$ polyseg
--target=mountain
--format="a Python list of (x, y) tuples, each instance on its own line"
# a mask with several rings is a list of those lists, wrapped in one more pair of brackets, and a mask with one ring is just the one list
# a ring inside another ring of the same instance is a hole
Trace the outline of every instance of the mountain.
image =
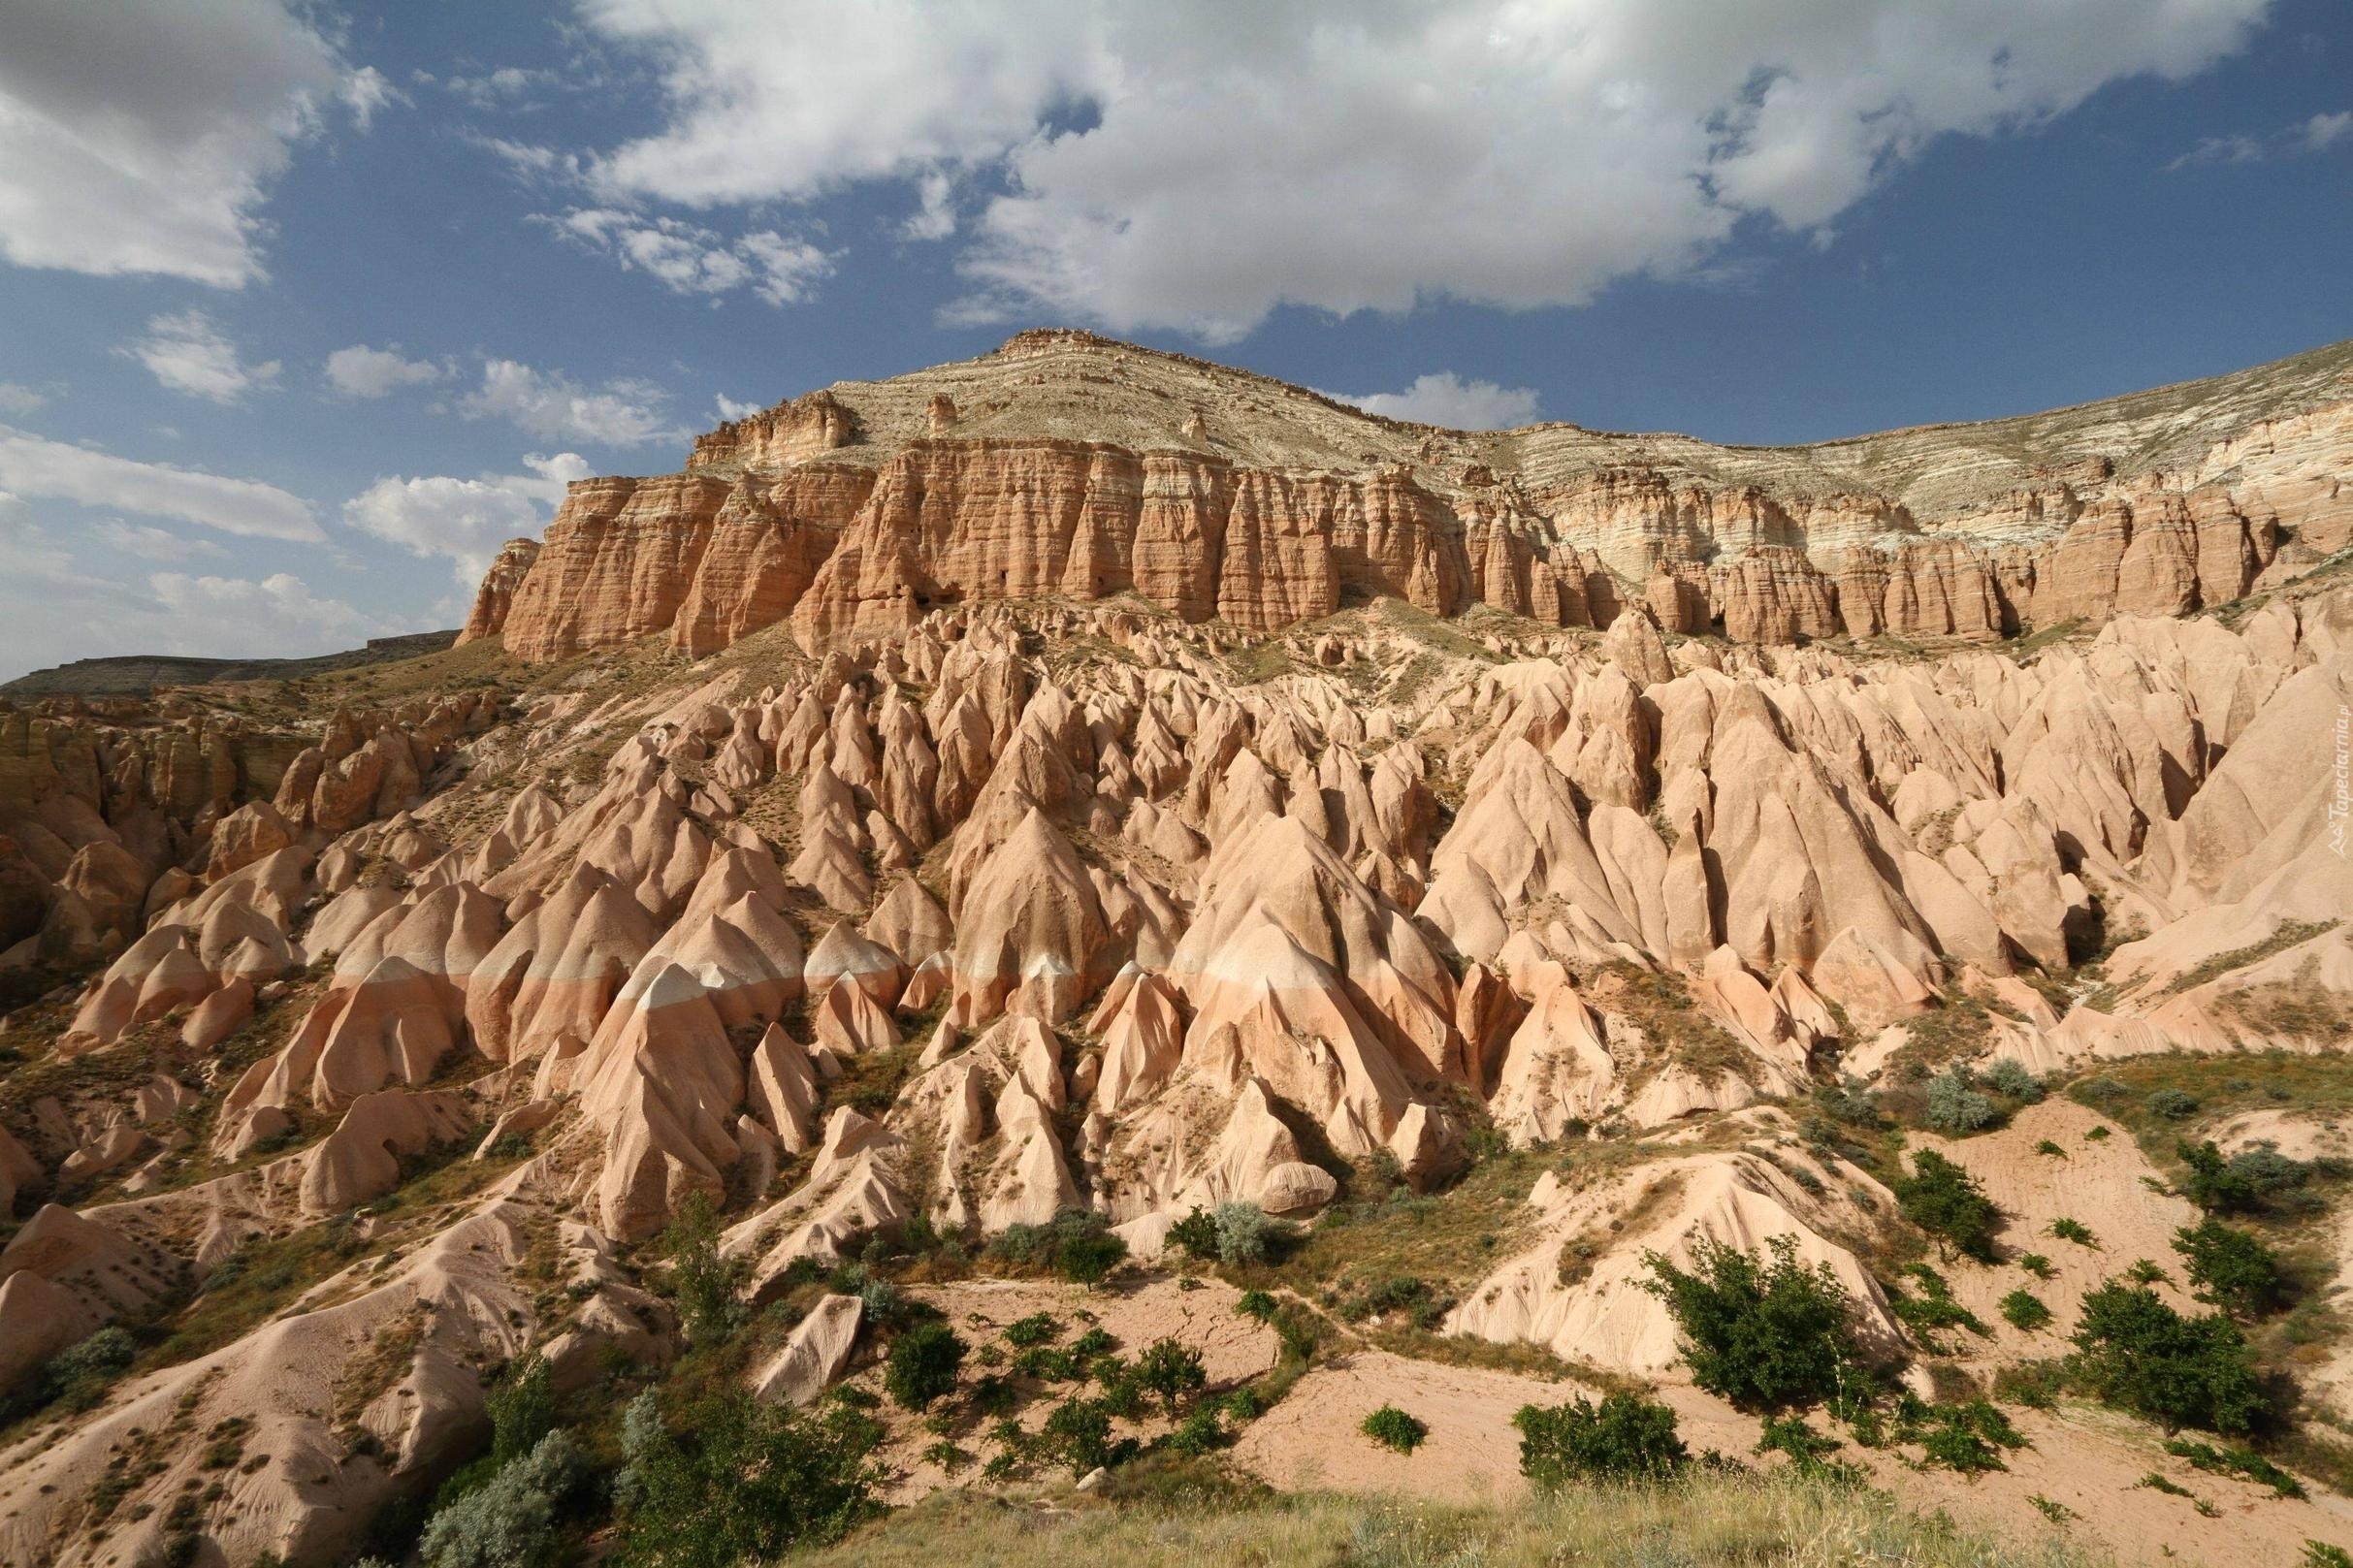
[(1071, 331), (1020, 334), (991, 356), (880, 382), (835, 384), (700, 436), (680, 474), (576, 483), (535, 559), (521, 541), (487, 580), (466, 635), (500, 634), (523, 657), (553, 658), (656, 632), (698, 656), (787, 618), (807, 648), (904, 632), (933, 607), (983, 599), (1135, 595), (1183, 618), (1269, 631), (1385, 593), (1445, 617), (1485, 606), (1558, 626), (1607, 626), (1623, 602), (1644, 599), (1666, 629), (1770, 643), (1879, 634), (1990, 639), (2024, 628), (2124, 613), (2171, 615), (2229, 601), (2341, 548), (2353, 534), (2341, 457), (2353, 439), (2353, 342), (2216, 379), (2025, 418), (1901, 431), (1796, 449), (1724, 448), (1678, 436), (1606, 435), (1557, 423), (1499, 433), (1452, 432), (1379, 418), (1274, 380)]
[[(454, 647), (304, 677), (0, 706), (0, 1560), (32, 1564), (399, 1560), (425, 1536), (425, 1562), (734, 1551), (682, 1517), (830, 1539), (877, 1505), (944, 1497), (851, 1539), (915, 1558), (1142, 1515), (1156, 1562), (1207, 1517), (1268, 1518), (1261, 1490), (1414, 1492), (1596, 1539), (1584, 1502), (1530, 1513), (1521, 1467), (1716, 1453), (1763, 1469), (1611, 1503), (1690, 1560), (1802, 1561), (1833, 1538), (1921, 1561), (2289, 1560), (2339, 1542), (2353, 1354), (2324, 1281), (2353, 1261), (2340, 1111), (2353, 1098), (2353, 881), (2342, 853), (2353, 644), (2345, 349), (2078, 410), (1768, 452), (1573, 430), (1455, 432), (1378, 420), (1265, 378), (1064, 332), (963, 365), (808, 394), (703, 437), (679, 475), (581, 481), (543, 542), (509, 546)], [(1313, 1561), (1390, 1551), (1370, 1506), (1312, 1498), (1281, 1511)]]
[(459, 633), (455, 629), (370, 639), (362, 649), (304, 657), (238, 659), (169, 655), (116, 656), (81, 659), (29, 673), (0, 686), (0, 696), (22, 698), (48, 696), (149, 696), (158, 687), (294, 680), (364, 664), (411, 658), (449, 647)]

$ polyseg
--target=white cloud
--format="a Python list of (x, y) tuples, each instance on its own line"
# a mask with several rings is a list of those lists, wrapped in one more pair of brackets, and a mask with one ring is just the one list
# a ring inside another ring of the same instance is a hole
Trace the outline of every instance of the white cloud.
[(131, 524), (119, 519), (103, 520), (89, 530), (91, 536), (109, 550), (144, 562), (179, 561), (197, 558), (219, 558), (228, 553), (212, 540), (190, 537), (148, 526)]
[(781, 305), (805, 300), (817, 281), (832, 271), (832, 259), (816, 244), (767, 230), (751, 233), (731, 241), (713, 230), (670, 217), (649, 217), (611, 208), (574, 208), (562, 216), (539, 215), (563, 237), (594, 252), (613, 256), (625, 270), (646, 272), (677, 293), (718, 296), (748, 286), (768, 303)]
[(211, 648), (235, 649), (239, 655), (253, 646), (257, 630), (264, 627), (273, 644), (292, 652), (329, 652), (355, 645), (370, 637), (388, 634), (395, 628), (343, 601), (316, 593), (301, 577), (282, 571), (258, 580), (165, 573), (151, 574), (148, 585), (166, 612), (198, 628), (210, 628)]
[(719, 418), (724, 422), (737, 421), (761, 410), (765, 405), (755, 402), (742, 402), (719, 393), (715, 398), (715, 405)]
[(242, 362), (236, 346), (212, 318), (200, 310), (156, 315), (148, 321), (146, 334), (120, 351), (140, 360), (165, 388), (223, 404), (237, 403), (247, 392), (274, 387), (282, 366), (276, 360), (250, 366)]
[(1815, 0), (1802, 7), (1726, 6), (1720, 0), (1435, 0), (1173, 8), (1158, 0), (990, 0), (945, 9), (903, 0), (812, 10), (779, 28), (768, 7), (726, 0), (590, 0), (587, 23), (659, 70), (669, 109), (660, 129), (586, 160), (591, 184), (614, 197), (707, 208), (805, 200), (865, 181), (906, 184), (919, 198), (918, 233), (947, 227), (943, 175), (998, 190), (964, 224), (960, 265), (977, 288), (962, 316), (1071, 313), (1119, 329), (1175, 325), (1212, 338), (1241, 335), (1282, 303), (1339, 312), (1403, 309), (1434, 294), (1510, 306), (1581, 303), (1615, 277), (1688, 273), (1719, 252), (1743, 217), (1816, 232), (1941, 135), (1993, 135), (2039, 125), (2125, 76), (2186, 77), (2240, 47), (2269, 0), (1950, 0), (1895, 7), (1879, 0)]
[(407, 104), (411, 101), (373, 66), (368, 66), (347, 74), (338, 85), (338, 96), (349, 112), (358, 130), (365, 132), (371, 129), (374, 112), (394, 103)]
[(338, 349), (329, 355), (324, 366), (330, 384), (342, 396), (358, 399), (377, 399), (407, 386), (427, 384), (441, 378), (447, 370), (432, 362), (407, 360), (400, 353), (398, 343), (385, 350), (362, 344)]
[(2353, 110), (2313, 114), (2305, 123), (2303, 134), (2308, 150), (2317, 151), (2324, 150), (2353, 132)]
[[(352, 646), (368, 637), (416, 626), (387, 625), (367, 612), (313, 592), (300, 578), (282, 574), (259, 580), (167, 573), (119, 581), (82, 565), (76, 558), (84, 538), (61, 536), (0, 514), (0, 544), (10, 567), (0, 578), (0, 676), (87, 656), (146, 653), (252, 656), (319, 654)], [(113, 542), (101, 536), (96, 542), (112, 550)]]
[(1403, 392), (1367, 395), (1326, 394), (1374, 414), (1399, 420), (1461, 430), (1497, 430), (1528, 425), (1537, 418), (1538, 394), (1529, 387), (1506, 388), (1489, 380), (1465, 381), (1451, 370), (1420, 375)]
[(11, 382), (0, 382), (0, 412), (21, 416), (37, 410), (48, 401), (47, 396), (32, 388)]
[(538, 536), (568, 481), (589, 477), (591, 466), (577, 454), (567, 452), (549, 457), (531, 455), (524, 460), (528, 475), (486, 475), (476, 480), (451, 477), (382, 478), (342, 506), (346, 525), (398, 545), (420, 557), (448, 557), (458, 579), (469, 589), (478, 581), (504, 541), (522, 535)]
[(2167, 173), (2176, 172), (2186, 168), (2247, 164), (2261, 161), (2265, 155), (2263, 144), (2252, 135), (2236, 134), (2203, 138), (2194, 147), (2172, 160), (2166, 167)]
[(490, 109), (508, 106), (525, 97), (534, 86), (554, 80), (554, 73), (512, 67), (502, 67), (475, 76), (454, 75), (442, 83), (448, 91), (464, 99), (477, 109)]
[(363, 128), (390, 86), (371, 71), (350, 72), (311, 19), (312, 8), (290, 0), (22, 0), (0, 7), (0, 255), (17, 265), (100, 274), (153, 273), (234, 289), (263, 274), (261, 211), (269, 185), (287, 168), (294, 144), (319, 131), (322, 106), (339, 100)]
[(106, 509), (191, 522), (231, 534), (309, 543), (325, 541), (305, 501), (285, 491), (258, 481), (225, 477), (167, 464), (137, 462), (0, 426), (0, 487), (30, 498), (58, 499)]
[(544, 372), (512, 360), (493, 359), (485, 363), (481, 386), (463, 400), (460, 407), (468, 417), (500, 417), (543, 439), (629, 446), (683, 439), (687, 432), (666, 421), (667, 394), (647, 382), (626, 379), (610, 381), (600, 390), (582, 389), (558, 372)]

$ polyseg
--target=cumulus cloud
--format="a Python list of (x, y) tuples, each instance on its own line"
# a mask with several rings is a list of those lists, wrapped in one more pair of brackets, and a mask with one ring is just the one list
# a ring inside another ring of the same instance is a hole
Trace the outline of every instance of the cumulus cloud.
[(1539, 397), (1532, 387), (1504, 387), (1488, 380), (1466, 381), (1450, 370), (1420, 375), (1403, 392), (1365, 395), (1326, 394), (1375, 414), (1394, 419), (1460, 430), (1508, 429), (1535, 422)]
[(21, 416), (37, 410), (48, 402), (48, 397), (37, 390), (13, 382), (0, 382), (0, 412)]
[[(1615, 277), (1687, 274), (1714, 258), (1745, 217), (1814, 234), (1940, 135), (1994, 135), (2042, 124), (2121, 77), (2184, 78), (2241, 47), (2269, 0), (1951, 0), (1895, 8), (1875, 0), (1821, 0), (1802, 8), (1726, 7), (1718, 0), (1588, 0), (1539, 7), (1509, 0), (1185, 8), (1138, 0), (991, 0), (947, 9), (899, 0), (812, 10), (781, 29), (765, 7), (724, 0), (592, 0), (585, 19), (611, 44), (642, 50), (661, 78), (668, 109), (659, 129), (585, 159), (584, 177), (612, 196), (705, 208), (810, 199), (862, 182), (899, 182), (917, 196), (916, 234), (962, 233), (959, 265), (975, 286), (961, 318), (1066, 311), (1117, 328), (1178, 327), (1213, 339), (1240, 336), (1284, 303), (1338, 312), (1404, 309), (1434, 295), (1511, 306), (1581, 303)], [(966, 177), (990, 194), (959, 224), (942, 179)]]
[(684, 439), (686, 432), (666, 418), (667, 394), (650, 383), (629, 379), (609, 381), (599, 390), (583, 389), (559, 372), (546, 372), (512, 360), (495, 359), (486, 362), (480, 387), (461, 400), (461, 410), (469, 418), (503, 418), (531, 434), (549, 440), (630, 446)]
[(2353, 110), (2313, 114), (2304, 126), (2304, 141), (2308, 149), (2314, 151), (2324, 150), (2353, 133)]
[(610, 208), (573, 208), (561, 216), (539, 215), (562, 236), (590, 251), (611, 256), (626, 270), (645, 272), (679, 294), (719, 296), (748, 286), (769, 304), (781, 305), (804, 301), (817, 281), (832, 271), (832, 259), (818, 245), (765, 229), (730, 240), (711, 229), (670, 217), (648, 217)]
[(299, 576), (282, 571), (258, 580), (158, 572), (148, 578), (149, 587), (166, 613), (202, 631), (206, 648), (248, 652), (260, 636), (288, 651), (329, 652), (396, 629), (346, 602), (318, 593)]
[(308, 543), (325, 541), (306, 502), (285, 491), (258, 481), (226, 477), (167, 464), (138, 462), (92, 449), (50, 440), (0, 425), (0, 488), (29, 498), (57, 499), (115, 511), (192, 522), (230, 534)]
[(237, 403), (250, 391), (274, 387), (282, 366), (275, 360), (256, 365), (243, 364), (238, 349), (213, 318), (200, 310), (156, 315), (148, 320), (146, 334), (121, 350), (142, 362), (166, 389), (226, 404)]
[(468, 588), (479, 580), (503, 543), (520, 535), (537, 536), (568, 481), (590, 476), (591, 466), (577, 454), (567, 452), (549, 457), (534, 455), (524, 458), (527, 475), (487, 475), (475, 479), (442, 476), (382, 478), (342, 506), (346, 525), (426, 558), (444, 557), (452, 560), (454, 575)]
[(213, 0), (200, 7), (178, 0), (20, 0), (0, 8), (0, 255), (16, 265), (102, 274), (158, 273), (232, 289), (263, 274), (261, 211), (271, 183), (288, 167), (295, 144), (319, 131), (325, 107), (339, 102), (360, 126), (390, 97), (391, 85), (370, 68), (353, 73), (314, 23), (314, 8), (289, 0)]
[(345, 397), (357, 399), (378, 399), (403, 387), (432, 383), (446, 374), (444, 368), (429, 361), (405, 359), (396, 343), (386, 350), (355, 344), (330, 353), (325, 363), (326, 375), (337, 392)]

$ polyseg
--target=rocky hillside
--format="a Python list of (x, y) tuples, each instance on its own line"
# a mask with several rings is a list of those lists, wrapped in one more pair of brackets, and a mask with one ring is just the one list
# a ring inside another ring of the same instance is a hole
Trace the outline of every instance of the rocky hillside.
[(2309, 566), (2353, 539), (2343, 456), (2353, 444), (2353, 343), (2208, 381), (2021, 419), (1904, 431), (1796, 449), (1724, 448), (1678, 436), (1613, 435), (1557, 424), (1488, 433), (1402, 425), (1260, 376), (1071, 331), (1021, 334), (984, 359), (811, 393), (701, 436), (680, 474), (577, 483), (539, 551), (520, 540), (488, 575), (466, 636), (500, 634), (521, 657), (551, 659), (658, 632), (696, 656), (789, 618), (804, 648), (904, 633), (933, 608), (978, 600), (1136, 595), (1183, 619), (1271, 631), (1381, 594), (1449, 617), (1482, 605), (1555, 626), (1608, 626), (1624, 603), (1646, 602), (1664, 629), (1772, 644), (1880, 634), (1981, 639), (2115, 614), (2174, 615), (2233, 600)]
[[(969, 365), (812, 395), (705, 437), (682, 475), (579, 484), (544, 546), (509, 549), (457, 649), (288, 683), (9, 709), (0, 787), (12, 997), (0, 1063), (0, 1561), (30, 1563), (459, 1561), (487, 1534), (530, 1558), (699, 1539), (714, 1474), (780, 1520), (846, 1488), (812, 1539), (948, 1488), (1051, 1494), (1256, 1484), (1506, 1499), (1525, 1486), (1516, 1411), (1635, 1393), (1689, 1445), (1772, 1470), (1738, 1561), (1873, 1560), (1762, 1531), (1881, 1529), (1801, 1489), (1846, 1474), (2031, 1546), (2055, 1530), (2126, 1560), (2296, 1563), (2310, 1540), (2351, 1548), (2353, 1352), (2327, 1291), (2347, 1245), (2340, 1114), (2353, 1104), (2353, 880), (2338, 850), (2353, 630), (2343, 547), (2344, 353), (2039, 419), (1763, 454), (1550, 428), (1479, 435), (1401, 426), (1198, 362), (1051, 333)], [(1781, 1248), (1835, 1380), (1760, 1397), (1705, 1355), (1705, 1321), (1661, 1286)], [(2119, 1314), (2180, 1357), (2166, 1393), (2099, 1359)]]

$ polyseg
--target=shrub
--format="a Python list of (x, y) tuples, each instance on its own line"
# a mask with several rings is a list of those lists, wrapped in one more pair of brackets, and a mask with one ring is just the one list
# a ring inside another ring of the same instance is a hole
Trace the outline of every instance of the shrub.
[(1212, 1404), (1196, 1410), (1164, 1440), (1166, 1448), (1175, 1453), (1188, 1456), (1202, 1456), (1222, 1447), (1231, 1439), (1222, 1424), (1219, 1410)]
[(2184, 1196), (2199, 1207), (2212, 1213), (2229, 1214), (2290, 1206), (2289, 1194), (2305, 1197), (2301, 1191), (2309, 1181), (2315, 1167), (2280, 1154), (2273, 1143), (2260, 1142), (2226, 1158), (2212, 1141), (2194, 1144), (2184, 1141), (2176, 1145), (2176, 1154), (2189, 1168), (2182, 1186)]
[(1374, 1441), (1402, 1455), (1410, 1455), (1427, 1437), (1427, 1425), (1401, 1408), (1391, 1405), (1383, 1405), (1370, 1414), (1362, 1424), (1362, 1431)]
[(1859, 1485), (1865, 1478), (1865, 1471), (1853, 1464), (1827, 1458), (1842, 1446), (1838, 1440), (1814, 1430), (1802, 1416), (1792, 1415), (1782, 1419), (1765, 1419), (1755, 1454), (1778, 1452), (1788, 1456), (1795, 1472), (1803, 1478), (1845, 1486)]
[(1974, 1077), (1964, 1064), (1956, 1063), (1927, 1082), (1923, 1122), (1932, 1130), (1949, 1136), (1962, 1136), (1990, 1127), (2000, 1119), (2000, 1112), (1991, 1098), (1976, 1089)]
[(2195, 1097), (2177, 1088), (2164, 1088), (2151, 1093), (2145, 1101), (2145, 1107), (2150, 1114), (2167, 1120), (2182, 1120), (2196, 1114), (2200, 1107), (2200, 1103)]
[(1992, 1063), (1982, 1076), (1983, 1084), (1994, 1092), (2027, 1104), (2039, 1104), (2045, 1097), (2046, 1092), (2040, 1079), (2021, 1063), (2013, 1058), (2003, 1058)]
[(2022, 1331), (2033, 1332), (2046, 1327), (2054, 1319), (2051, 1310), (2037, 1297), (2022, 1288), (2011, 1292), (2000, 1300), (1999, 1309), (2006, 1321)]
[(870, 1418), (844, 1404), (829, 1401), (822, 1414), (807, 1414), (785, 1405), (764, 1405), (732, 1388), (680, 1412), (673, 1430), (651, 1392), (639, 1396), (624, 1415), (623, 1451), (629, 1464), (615, 1487), (623, 1507), (619, 1558), (625, 1563), (652, 1568), (734, 1568), (747, 1559), (767, 1561), (799, 1548), (836, 1541), (875, 1508), (871, 1495), (882, 1475), (869, 1457), (882, 1433)]
[(2196, 1468), (2211, 1473), (2238, 1476), (2272, 1488), (2278, 1496), (2302, 1500), (2307, 1493), (2295, 1477), (2250, 1449), (2235, 1446), (2218, 1448), (2200, 1441), (2176, 1438), (2164, 1443), (2166, 1453), (2183, 1459)]
[(486, 1395), (486, 1409), (493, 1425), (492, 1460), (500, 1465), (532, 1451), (556, 1426), (557, 1415), (549, 1366), (543, 1357), (533, 1354), (510, 1365), (505, 1374)]
[(968, 1349), (964, 1341), (943, 1322), (932, 1320), (917, 1324), (894, 1339), (888, 1354), (885, 1379), (886, 1390), (896, 1403), (907, 1409), (921, 1410), (952, 1390)]
[(2020, 1255), (2016, 1262), (2022, 1269), (2040, 1279), (2047, 1281), (2054, 1277), (2056, 1270), (2047, 1258), (2040, 1253), (2029, 1252)]
[(1049, 1342), (1059, 1335), (1061, 1328), (1059, 1322), (1048, 1313), (1040, 1312), (1015, 1321), (1006, 1326), (1002, 1332), (1003, 1339), (1017, 1349), (1025, 1349)]
[(1511, 1420), (1520, 1434), (1520, 1471), (1539, 1489), (1554, 1490), (1575, 1480), (1663, 1480), (1689, 1463), (1689, 1452), (1679, 1436), (1673, 1409), (1625, 1392), (1614, 1392), (1595, 1404), (1581, 1396), (1557, 1407), (1522, 1406)]
[(1213, 1217), (1216, 1235), (1216, 1255), (1219, 1262), (1229, 1266), (1250, 1266), (1264, 1263), (1268, 1257), (1271, 1223), (1261, 1207), (1254, 1202), (1229, 1201), (1218, 1205)]
[(1937, 1270), (1920, 1262), (1906, 1265), (1897, 1272), (1915, 1281), (1918, 1288), (1918, 1296), (1890, 1282), (1886, 1288), (1891, 1307), (1897, 1317), (1932, 1354), (1947, 1354), (1935, 1337), (1947, 1328), (1964, 1328), (1982, 1336), (1989, 1333), (1982, 1322), (1951, 1296), (1948, 1282)]
[(1272, 1321), (1277, 1310), (1278, 1304), (1275, 1297), (1263, 1290), (1251, 1290), (1243, 1293), (1236, 1302), (1236, 1311), (1264, 1323)]
[(531, 1568), (551, 1558), (558, 1538), (557, 1508), (584, 1475), (585, 1463), (577, 1446), (565, 1432), (558, 1430), (545, 1433), (528, 1453), (503, 1464), (487, 1483), (435, 1512), (426, 1526), (418, 1550), (425, 1568)]
[(51, 1358), (44, 1367), (40, 1402), (61, 1399), (73, 1404), (94, 1402), (109, 1385), (137, 1359), (138, 1345), (128, 1331), (119, 1326), (106, 1326)]
[(1180, 1249), (1186, 1256), (1201, 1262), (1214, 1262), (1218, 1255), (1218, 1232), (1213, 1214), (1197, 1205), (1170, 1227), (1166, 1238), (1168, 1245)]
[(745, 1321), (745, 1308), (736, 1292), (740, 1264), (720, 1255), (718, 1214), (708, 1195), (698, 1192), (690, 1196), (661, 1240), (671, 1259), (669, 1284), (686, 1339), (693, 1345), (712, 1344), (730, 1335)]
[(2049, 1233), (2055, 1237), (2094, 1250), (2098, 1250), (2098, 1243), (2092, 1232), (2079, 1221), (2071, 1217), (2062, 1216), (2053, 1220), (2048, 1228)]
[(2257, 1317), (2284, 1305), (2285, 1292), (2276, 1255), (2252, 1233), (2227, 1225), (2210, 1216), (2196, 1226), (2177, 1229), (2173, 1244), (2184, 1260), (2188, 1276), (2200, 1299), (2242, 1317)]
[(1167, 1415), (1173, 1420), (1181, 1397), (1206, 1387), (1206, 1374), (1200, 1354), (1174, 1338), (1166, 1336), (1147, 1345), (1138, 1357), (1134, 1370), (1138, 1387), (1159, 1398)]
[(2238, 1436), (2252, 1429), (2266, 1414), (2268, 1401), (2240, 1329), (2220, 1312), (2184, 1317), (2147, 1287), (2111, 1282), (2087, 1295), (2074, 1338), (2076, 1373), (2100, 1399), (2176, 1429), (2187, 1425)]
[(2038, 1141), (2035, 1153), (2051, 1158), (2065, 1159), (2069, 1158), (2065, 1149), (2051, 1139), (2046, 1138)]
[(1707, 1239), (1693, 1249), (1693, 1271), (1687, 1272), (1657, 1252), (1645, 1256), (1651, 1276), (1642, 1286), (1662, 1299), (1682, 1333), (1684, 1358), (1699, 1387), (1749, 1410), (1777, 1410), (1832, 1397), (1858, 1378), (1849, 1296), (1826, 1264), (1805, 1265), (1797, 1262), (1793, 1238), (1784, 1235), (1768, 1239), (1769, 1260)]
[(1106, 1216), (1091, 1210), (1073, 1208), (1063, 1210), (1045, 1226), (1014, 1225), (991, 1242), (991, 1251), (1007, 1261), (1046, 1268), (1067, 1280), (1090, 1286), (1098, 1283), (1128, 1257), (1125, 1240), (1111, 1232)]
[(1941, 1254), (1949, 1256), (1955, 1251), (1982, 1262), (1993, 1261), (1992, 1239), (2002, 1215), (1968, 1170), (1933, 1151), (1921, 1151), (1915, 1157), (1913, 1174), (1895, 1179), (1892, 1189), (1905, 1215), (1937, 1240)]
[(1998, 1408), (1981, 1398), (1957, 1403), (1928, 1404), (1907, 1394), (1898, 1415), (1900, 1439), (1920, 1444), (1925, 1465), (1946, 1467), (1967, 1476), (2007, 1468), (2000, 1452), (2026, 1446), (2026, 1440)]
[(1042, 1432), (1054, 1454), (1068, 1466), (1074, 1478), (1082, 1478), (1095, 1469), (1114, 1466), (1133, 1456), (1138, 1447), (1133, 1438), (1112, 1440), (1112, 1414), (1100, 1400), (1074, 1397), (1057, 1406), (1049, 1415)]

